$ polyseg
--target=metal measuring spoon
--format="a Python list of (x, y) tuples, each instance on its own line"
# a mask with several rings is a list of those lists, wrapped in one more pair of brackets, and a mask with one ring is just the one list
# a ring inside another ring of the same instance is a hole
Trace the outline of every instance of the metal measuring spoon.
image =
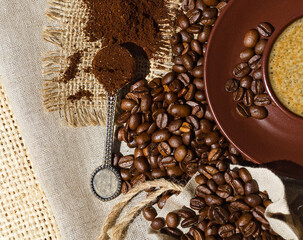
[(117, 98), (117, 94), (112, 95), (112, 96), (107, 93), (107, 115), (106, 136), (104, 158), (104, 164), (98, 167), (93, 173), (91, 179), (91, 187), (94, 194), (102, 201), (107, 201), (111, 200), (116, 197), (120, 194), (121, 186), (121, 177), (119, 173), (112, 165), (112, 150), (113, 136), (114, 122), (115, 110)]

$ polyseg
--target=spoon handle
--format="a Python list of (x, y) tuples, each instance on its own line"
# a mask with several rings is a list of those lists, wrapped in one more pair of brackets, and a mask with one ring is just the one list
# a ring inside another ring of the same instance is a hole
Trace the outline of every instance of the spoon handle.
[(113, 141), (114, 123), (115, 111), (117, 98), (117, 94), (112, 95), (106, 94), (107, 96), (107, 115), (106, 134), (105, 148), (104, 157), (104, 165), (107, 166), (111, 166), (112, 164), (112, 147)]

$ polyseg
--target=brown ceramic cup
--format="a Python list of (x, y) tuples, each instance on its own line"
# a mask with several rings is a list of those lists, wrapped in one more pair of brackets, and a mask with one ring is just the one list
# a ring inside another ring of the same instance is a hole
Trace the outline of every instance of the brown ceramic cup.
[(303, 12), (300, 12), (300, 13), (293, 16), (285, 21), (281, 23), (280, 27), (276, 28), (275, 32), (273, 34), (269, 39), (267, 44), (264, 50), (263, 57), (262, 67), (262, 71), (264, 82), (265, 87), (273, 103), (285, 114), (292, 119), (296, 121), (300, 121), (303, 125), (303, 117), (299, 115), (298, 115), (287, 108), (284, 106), (276, 95), (271, 85), (268, 66), (269, 65), (270, 55), (272, 50), (275, 43), (279, 37), (284, 31), (289, 26), (297, 20), (301, 18), (303, 18)]

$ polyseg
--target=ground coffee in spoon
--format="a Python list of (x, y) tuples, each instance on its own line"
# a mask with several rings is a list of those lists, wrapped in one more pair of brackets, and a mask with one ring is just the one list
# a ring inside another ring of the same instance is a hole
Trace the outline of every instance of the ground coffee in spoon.
[(92, 71), (96, 78), (101, 83), (108, 94), (112, 95), (115, 91), (120, 89), (129, 83), (133, 79), (135, 72), (136, 65), (134, 57), (131, 54), (127, 49), (117, 44), (115, 44), (106, 47), (100, 50), (96, 55), (93, 61), (92, 66)]

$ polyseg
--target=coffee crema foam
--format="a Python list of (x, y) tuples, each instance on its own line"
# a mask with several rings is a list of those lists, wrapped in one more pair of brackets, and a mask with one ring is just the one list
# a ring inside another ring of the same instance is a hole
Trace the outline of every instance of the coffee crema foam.
[(279, 37), (274, 44), (269, 59), (269, 77), (272, 88), (277, 97), (286, 108), (298, 115), (303, 116), (303, 17), (289, 25)]

